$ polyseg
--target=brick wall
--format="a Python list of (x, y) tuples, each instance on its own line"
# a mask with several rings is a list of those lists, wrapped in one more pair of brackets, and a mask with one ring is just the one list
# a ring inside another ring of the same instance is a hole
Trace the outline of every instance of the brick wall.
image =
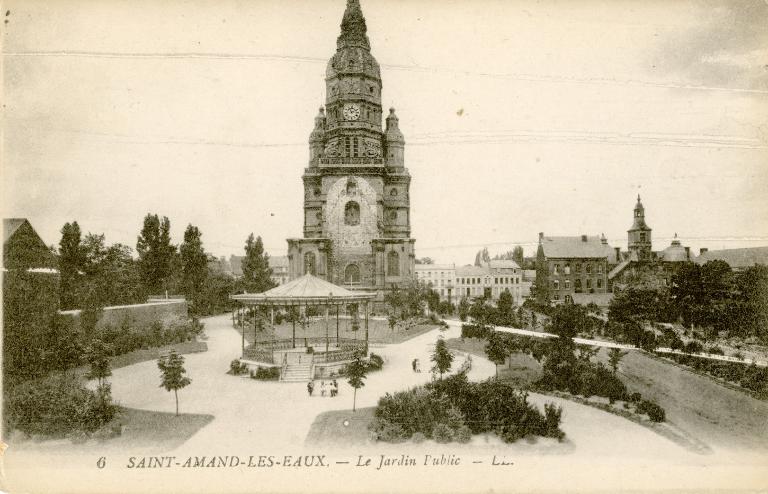
[[(188, 316), (186, 300), (175, 300), (165, 301), (123, 306), (105, 307), (101, 317), (97, 323), (97, 327), (102, 327), (106, 325), (120, 326), (127, 317), (130, 326), (145, 326), (155, 321), (169, 322), (175, 319), (184, 318)], [(69, 311), (61, 311), (61, 314), (71, 316), (78, 324), (81, 310), (71, 310)]]

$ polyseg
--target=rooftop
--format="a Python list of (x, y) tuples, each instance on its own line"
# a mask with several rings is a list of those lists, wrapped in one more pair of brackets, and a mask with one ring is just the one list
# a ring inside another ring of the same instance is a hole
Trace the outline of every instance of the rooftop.
[(616, 261), (616, 255), (614, 249), (606, 243), (598, 236), (590, 236), (586, 235), (576, 236), (569, 236), (549, 237), (540, 235), (540, 244), (544, 251), (544, 255), (548, 258), (607, 258), (608, 262), (612, 263)]
[(701, 264), (715, 260), (721, 260), (727, 262), (732, 269), (736, 269), (750, 267), (756, 264), (761, 264), (768, 265), (768, 246), (763, 247), (744, 248), (736, 249), (714, 250), (705, 252), (694, 259), (694, 263)]

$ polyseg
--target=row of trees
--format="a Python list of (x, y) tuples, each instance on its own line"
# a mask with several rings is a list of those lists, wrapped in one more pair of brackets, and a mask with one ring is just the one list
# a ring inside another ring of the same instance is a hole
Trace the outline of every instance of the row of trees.
[(497, 254), (491, 257), (487, 248), (485, 247), (476, 253), (474, 264), (476, 266), (481, 266), (484, 264), (488, 263), (492, 260), (514, 260), (522, 269), (529, 269), (525, 265), (525, 261), (523, 248), (518, 245), (513, 248), (513, 250), (504, 252), (500, 254)]
[(702, 329), (705, 336), (714, 337), (721, 331), (730, 336), (748, 337), (753, 336), (768, 343), (768, 266), (757, 265), (740, 272), (733, 272), (726, 262), (715, 260), (701, 266), (693, 263), (682, 264), (673, 276), (670, 288), (630, 288), (615, 296), (609, 308), (609, 321), (630, 327), (642, 325), (648, 322), (674, 322), (680, 320), (684, 326)]
[(269, 256), (264, 250), (261, 238), (250, 234), (245, 244), (245, 257), (242, 264), (243, 278), (237, 281), (213, 266), (214, 257), (205, 251), (200, 228), (189, 223), (184, 233), (183, 242), (177, 246), (171, 243), (169, 218), (147, 213), (137, 240), (135, 252), (128, 246), (118, 243), (107, 246), (104, 235), (89, 233), (84, 236), (77, 221), (63, 225), (58, 254), (61, 281), (59, 298), (62, 309), (83, 309), (87, 312), (98, 312), (100, 307), (144, 302), (148, 295), (161, 295), (165, 293), (182, 294), (189, 300), (191, 312), (196, 315), (206, 315), (222, 311), (230, 307), (228, 296), (237, 291), (261, 292), (275, 286), (270, 278)]

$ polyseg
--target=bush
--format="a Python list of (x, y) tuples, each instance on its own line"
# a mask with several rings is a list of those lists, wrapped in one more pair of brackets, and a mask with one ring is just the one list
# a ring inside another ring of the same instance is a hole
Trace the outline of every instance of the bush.
[(648, 415), (650, 420), (654, 422), (665, 422), (665, 411), (662, 407), (655, 403), (651, 401), (647, 400), (642, 400), (638, 405), (636, 409), (637, 413), (643, 413)]
[(383, 366), (383, 358), (375, 353), (371, 353), (368, 360), (368, 368), (371, 370), (380, 370)]
[(54, 375), (42, 379), (26, 382), (7, 390), (7, 419), (10, 430), (17, 429), (29, 435), (39, 435), (51, 437), (64, 437), (72, 434), (87, 433), (94, 431), (113, 419), (117, 409), (112, 403), (108, 385), (101, 387), (98, 393), (88, 389), (73, 375)]
[(280, 375), (280, 369), (277, 367), (259, 367), (254, 371), (249, 372), (252, 379), (265, 380), (275, 380), (279, 379)]
[(230, 364), (230, 373), (233, 375), (239, 375), (244, 374), (248, 372), (248, 368), (246, 364), (242, 362), (238, 359), (233, 359)]
[(411, 437), (411, 441), (417, 444), (423, 443), (427, 438), (426, 437), (423, 433), (419, 432), (417, 432)]
[(451, 442), (454, 438), (454, 432), (447, 424), (439, 423), (434, 426), (432, 433), (432, 436), (435, 441), (439, 443), (446, 443)]
[(555, 438), (559, 440), (563, 439), (565, 435), (563, 431), (558, 428), (562, 417), (562, 407), (557, 406), (552, 403), (547, 403), (545, 406), (545, 436)]
[(463, 425), (454, 431), (454, 440), (460, 443), (466, 443), (470, 442), (472, 434), (468, 426)]
[(381, 426), (377, 428), (377, 438), (382, 441), (393, 443), (402, 443), (409, 437), (400, 424), (385, 421), (378, 424)]
[(461, 338), (482, 338), (484, 339), (489, 337), (491, 330), (487, 327), (475, 324), (462, 324)]
[(707, 348), (707, 353), (715, 355), (724, 355), (723, 351), (720, 347), (716, 346), (711, 346)]
[(689, 341), (689, 342), (685, 344), (684, 348), (682, 350), (683, 352), (691, 354), (694, 353), (699, 353), (703, 351), (703, 348), (702, 344), (696, 341)]
[(636, 403), (640, 402), (642, 398), (641, 394), (638, 392), (633, 392), (630, 396), (629, 398), (631, 402)]

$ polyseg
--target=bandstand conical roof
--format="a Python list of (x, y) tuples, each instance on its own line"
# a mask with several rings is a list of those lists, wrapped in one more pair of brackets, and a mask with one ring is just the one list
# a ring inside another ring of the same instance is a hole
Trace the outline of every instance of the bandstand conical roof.
[(362, 302), (372, 300), (376, 293), (351, 291), (326, 281), (310, 274), (306, 274), (298, 278), (261, 293), (232, 295), (231, 299), (239, 301), (247, 305), (287, 305), (324, 304), (328, 303), (336, 304)]

